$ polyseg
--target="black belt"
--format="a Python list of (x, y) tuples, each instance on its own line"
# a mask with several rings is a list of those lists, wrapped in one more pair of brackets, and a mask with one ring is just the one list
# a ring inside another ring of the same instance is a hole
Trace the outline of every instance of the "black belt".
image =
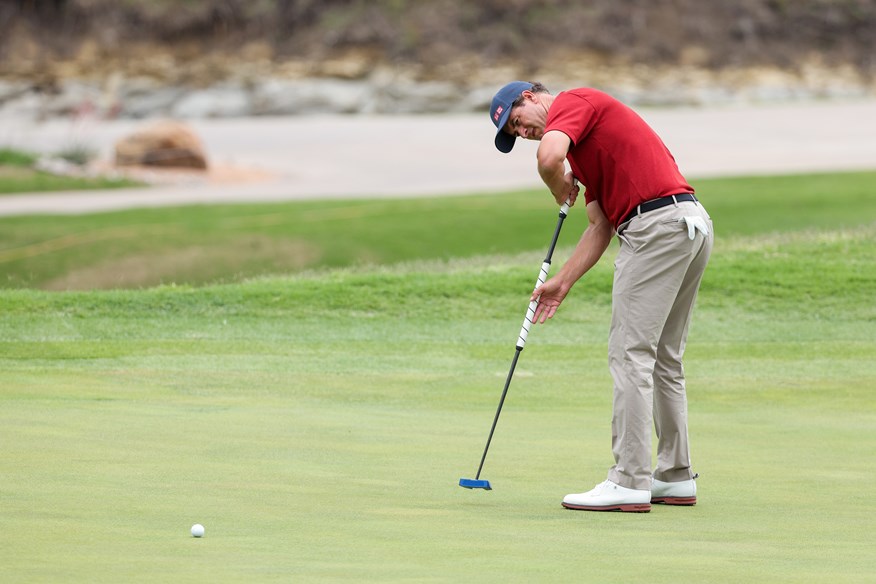
[(638, 215), (680, 202), (697, 202), (696, 197), (690, 193), (679, 193), (681, 194), (670, 195), (644, 202), (636, 207), (621, 221), (620, 225), (622, 225)]

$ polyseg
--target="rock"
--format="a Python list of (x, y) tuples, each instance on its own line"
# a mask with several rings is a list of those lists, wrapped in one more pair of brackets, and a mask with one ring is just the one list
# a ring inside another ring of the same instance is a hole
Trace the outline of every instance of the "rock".
[(115, 146), (116, 165), (121, 166), (151, 166), (183, 168), (207, 169), (207, 162), (205, 152), (201, 142), (191, 129), (178, 122), (167, 121), (154, 124), (119, 140)]
[(490, 108), (491, 102), (494, 95), (497, 90), (502, 84), (482, 86), (473, 88), (463, 95), (460, 105), (460, 111), (469, 112), (488, 112)]
[(223, 84), (201, 90), (194, 90), (182, 97), (172, 108), (173, 117), (192, 119), (220, 117), (241, 117), (251, 115), (252, 111), (251, 101), (245, 88), (233, 85), (227, 85)]
[(168, 117), (178, 120), (263, 115), (364, 114), (368, 115), (479, 112), (487, 111), (494, 91), (512, 78), (542, 80), (554, 93), (580, 84), (605, 90), (632, 106), (681, 106), (722, 105), (747, 102), (780, 103), (813, 99), (873, 98), (876, 94), (876, 81), (850, 66), (829, 66), (817, 58), (794, 72), (767, 67), (707, 69), (697, 64), (706, 54), (694, 48), (685, 53), (686, 66), (646, 66), (638, 63), (612, 67), (593, 57), (570, 57), (570, 65), (548, 71), (521, 72), (507, 65), (479, 69), (477, 62), (448, 64), (443, 75), (422, 76), (422, 69), (384, 64), (365, 54), (350, 61), (330, 60), (322, 64), (293, 61), (270, 62), (268, 46), (253, 46), (254, 62), (238, 63), (236, 73), (214, 59), (179, 73), (176, 60), (158, 54), (144, 61), (153, 73), (121, 70), (106, 76), (93, 75), (85, 79), (75, 78), (73, 69), (59, 77), (33, 75), (29, 80), (0, 71), (0, 119), (46, 120), (55, 118), (128, 119)]
[(30, 85), (22, 82), (10, 82), (0, 79), (0, 105), (7, 101), (19, 98), (25, 95), (30, 89)]
[(121, 117), (138, 118), (144, 118), (158, 116), (168, 116), (177, 102), (185, 96), (185, 90), (178, 87), (158, 87), (151, 91), (143, 91), (131, 92), (121, 100), (122, 105), (120, 113)]
[(61, 117), (83, 115), (97, 113), (102, 95), (100, 87), (94, 84), (77, 80), (62, 80), (59, 84), (59, 89), (56, 95), (52, 95), (47, 101), (48, 114), (53, 117)]
[(442, 113), (450, 111), (459, 111), (458, 103), (464, 93), (452, 83), (435, 81), (417, 82), (402, 79), (392, 83), (383, 85), (378, 94), (378, 100), (377, 113), (417, 114), (424, 113)]
[(174, 105), (187, 93), (183, 87), (165, 85), (155, 80), (144, 77), (135, 77), (133, 78), (123, 78), (119, 88), (120, 117), (129, 118), (142, 118), (160, 116), (169, 116)]
[(253, 93), (253, 113), (260, 115), (279, 115), (361, 113), (373, 99), (373, 92), (368, 83), (361, 81), (354, 81), (331, 79), (301, 79), (297, 80), (269, 79), (257, 85)]

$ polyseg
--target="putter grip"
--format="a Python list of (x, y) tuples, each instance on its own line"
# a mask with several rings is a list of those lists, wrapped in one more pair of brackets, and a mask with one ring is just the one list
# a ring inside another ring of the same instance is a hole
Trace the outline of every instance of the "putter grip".
[[(552, 253), (558, 237), (561, 226), (569, 211), (571, 203), (571, 198), (568, 198), (561, 207), (559, 215), (560, 217), (548, 254), (543, 263), (534, 289), (535, 290), (545, 282), (550, 268)], [(538, 298), (529, 303), (528, 309), (521, 328), (516, 346), (519, 351), (524, 348), (539, 302)], [(573, 179), (573, 184), (577, 185), (577, 179)]]
[[(571, 203), (571, 197), (569, 197), (564, 203), (561, 207), (560, 211), (560, 215), (564, 218), (567, 216), (570, 209)], [(573, 186), (577, 186), (578, 182), (577, 178), (573, 178)]]
[(560, 213), (563, 217), (567, 216), (570, 209), (570, 199), (567, 199), (565, 203), (561, 206)]
[[(533, 322), (534, 316), (539, 303), (538, 299), (530, 301), (519, 335), (516, 347), (521, 350), (525, 347), (526, 340)], [(550, 268), (550, 261), (545, 260), (542, 265), (534, 290), (545, 282)]]

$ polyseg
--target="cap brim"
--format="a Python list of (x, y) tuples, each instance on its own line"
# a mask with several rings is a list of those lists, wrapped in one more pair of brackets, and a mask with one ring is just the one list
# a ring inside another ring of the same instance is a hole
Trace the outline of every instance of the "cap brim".
[(497, 125), (498, 129), (495, 139), (496, 148), (501, 152), (505, 153), (509, 153), (512, 149), (515, 143), (516, 137), (505, 132), (503, 130), (510, 116), (511, 110), (510, 108), (504, 112)]

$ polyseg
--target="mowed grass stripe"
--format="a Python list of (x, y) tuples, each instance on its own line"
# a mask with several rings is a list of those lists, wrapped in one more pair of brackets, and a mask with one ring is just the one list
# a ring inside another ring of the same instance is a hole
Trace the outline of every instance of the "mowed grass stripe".
[[(0, 286), (11, 288), (31, 287), (53, 289), (135, 288), (174, 283), (198, 285), (239, 281), (252, 277), (358, 265), (373, 266), (428, 259), (441, 260), (497, 254), (511, 254), (543, 248), (555, 222), (555, 207), (544, 189), (487, 195), (397, 200), (314, 201), (264, 205), (195, 206), (165, 209), (145, 209), (80, 216), (0, 217)], [(715, 220), (719, 237), (768, 233), (789, 233), (811, 228), (834, 231), (869, 224), (876, 213), (876, 172), (697, 180), (694, 186)], [(559, 246), (573, 246), (587, 222), (582, 208), (572, 210)]]

